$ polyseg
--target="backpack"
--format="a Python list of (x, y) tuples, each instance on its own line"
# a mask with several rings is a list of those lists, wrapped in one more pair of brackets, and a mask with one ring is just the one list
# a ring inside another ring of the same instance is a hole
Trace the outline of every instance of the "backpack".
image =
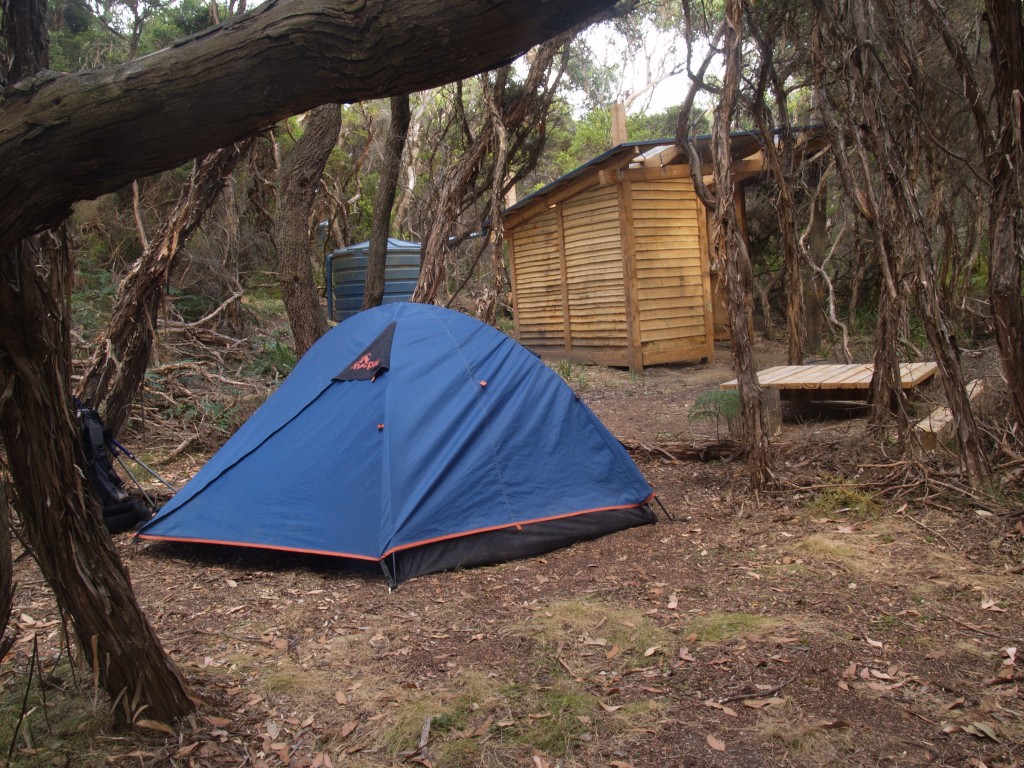
[(123, 482), (115, 471), (111, 460), (112, 450), (112, 435), (94, 409), (80, 407), (77, 411), (80, 428), (80, 433), (86, 460), (86, 475), (93, 490), (101, 504), (104, 524), (111, 534), (128, 530), (151, 516), (150, 511), (138, 501), (128, 496)]

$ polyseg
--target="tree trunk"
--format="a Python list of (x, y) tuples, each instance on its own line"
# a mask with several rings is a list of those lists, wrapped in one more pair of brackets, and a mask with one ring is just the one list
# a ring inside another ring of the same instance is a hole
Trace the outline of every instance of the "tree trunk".
[[(13, 635), (8, 637), (6, 633), (12, 611), (15, 588), (13, 577), (13, 556), (11, 547), (10, 520), (7, 493), (7, 485), (0, 476), (0, 663), (13, 645), (15, 639)], [(0, 402), (0, 410), (4, 406)]]
[[(827, 183), (821, 176), (822, 160), (814, 163), (810, 171), (810, 184), (816, 190), (811, 201), (810, 220), (808, 226), (807, 248), (810, 261), (816, 265), (824, 265), (827, 252)], [(821, 279), (817, 274), (807, 269), (803, 281), (805, 289), (803, 304), (804, 308), (804, 352), (814, 355), (818, 354), (822, 344), (823, 307)]]
[(128, 420), (132, 402), (141, 389), (154, 344), (156, 319), (172, 269), (186, 242), (221, 193), (240, 159), (250, 151), (254, 140), (247, 140), (197, 160), (188, 184), (181, 192), (175, 208), (121, 283), (110, 319), (83, 376), (80, 386), (80, 396), (83, 402), (94, 408), (104, 407), (106, 424), (115, 435), (120, 434)]
[[(977, 426), (964, 389), (958, 350), (944, 318), (938, 290), (932, 245), (920, 199), (927, 193), (920, 179), (930, 160), (923, 152), (916, 125), (917, 115), (924, 113), (924, 94), (919, 84), (927, 80), (917, 42), (899, 24), (886, 25), (888, 19), (898, 18), (898, 9), (890, 6), (874, 16), (862, 0), (853, 0), (850, 5), (852, 22), (846, 28), (835, 15), (828, 18), (839, 47), (858, 53), (844, 58), (861, 119), (869, 129), (865, 133), (882, 178), (877, 190), (886, 215), (875, 217), (876, 237), (883, 247), (879, 250), (884, 279), (880, 306), (875, 369), (871, 393), (873, 423), (880, 424), (888, 400), (896, 401), (896, 413), (901, 434), (909, 423), (900, 378), (895, 340), (903, 310), (903, 295), (906, 289), (905, 264), (915, 272), (918, 305), (954, 418), (961, 459), (973, 486), (982, 487), (990, 481), (990, 469), (980, 441)], [(899, 100), (915, 106), (915, 116), (909, 121), (880, 101), (880, 84), (884, 82), (894, 89)], [(894, 77), (888, 62), (898, 61), (902, 76)], [(873, 191), (866, 185), (869, 199)]]
[(45, 0), (2, 0), (2, 16), (4, 20), (0, 32), (4, 45), (3, 55), (0, 59), (0, 86), (16, 83), (21, 80), (49, 68), (47, 17), (47, 4)]
[(59, 243), (60, 253), (46, 252), (33, 240), (26, 240), (0, 258), (0, 392), (5, 393), (0, 409), (0, 434), (8, 447), (7, 460), (16, 490), (16, 504), (26, 540), (59, 605), (70, 616), (83, 654), (98, 669), (100, 685), (118, 704), (116, 714), (122, 722), (131, 722), (145, 706), (145, 717), (168, 722), (190, 712), (194, 708), (178, 670), (164, 652), (134, 598), (128, 574), (119, 561), (96, 505), (75, 467), (84, 464), (70, 394), (69, 287), (66, 242)]
[(724, 276), (731, 327), (731, 346), (734, 370), (737, 376), (744, 434), (748, 445), (752, 487), (763, 488), (770, 478), (768, 443), (761, 416), (761, 389), (758, 382), (752, 350), (752, 268), (746, 243), (737, 218), (730, 146), (730, 132), (739, 85), (742, 33), (742, 0), (727, 0), (724, 51), (726, 66), (719, 104), (715, 114), (711, 140), (716, 200), (713, 222), (719, 258), (725, 263), (719, 273)]
[(500, 301), (505, 289), (505, 276), (502, 213), (505, 183), (508, 176), (509, 157), (508, 136), (501, 107), (501, 96), (507, 83), (509, 67), (495, 72), (495, 83), (491, 85), (487, 75), (483, 76), (483, 96), (492, 126), (493, 136), (494, 169), (491, 178), (491, 195), (489, 217), (491, 222), (489, 236), (491, 252), (491, 284), (489, 293), (480, 320), (491, 325), (496, 323)]
[(337, 144), (341, 126), (340, 104), (327, 104), (308, 112), (303, 134), (284, 159), (279, 174), (279, 194), (277, 214), (275, 218), (275, 240), (278, 252), (279, 274), (283, 300), (294, 339), (296, 357), (301, 357), (327, 330), (326, 316), (322, 309), (311, 266), (313, 242), (310, 231), (310, 215), (314, 199), (330, 154)]
[(21, 238), (63, 217), (73, 202), (118, 189), (134, 179), (165, 170), (268, 129), (279, 120), (327, 103), (346, 103), (419, 91), (467, 77), (510, 61), (533, 46), (613, 7), (614, 0), (444, 0), (284, 0), (267, 4), (139, 60), (106, 69), (62, 75), (47, 74), (6, 92), (0, 106), (0, 168), (4, 168), (4, 184), (0, 185), (0, 252), (8, 249)]
[(1006, 379), (1014, 416), (1019, 426), (1024, 424), (1024, 300), (1021, 265), (1024, 252), (1024, 149), (1022, 145), (1022, 97), (1024, 93), (1024, 9), (1020, 0), (987, 0), (985, 5), (990, 37), (996, 111), (996, 140), (990, 156), (989, 170), (991, 185), (989, 228), (989, 292), (1003, 372)]
[(407, 94), (390, 98), (391, 118), (375, 197), (367, 262), (362, 309), (367, 309), (381, 305), (384, 293), (387, 247), (390, 234), (391, 216), (395, 199), (403, 152), (410, 124), (410, 99)]

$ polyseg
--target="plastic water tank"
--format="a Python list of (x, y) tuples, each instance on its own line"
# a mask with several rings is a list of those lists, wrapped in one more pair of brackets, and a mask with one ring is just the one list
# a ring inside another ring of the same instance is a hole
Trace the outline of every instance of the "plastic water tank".
[[(339, 322), (360, 311), (362, 305), (369, 247), (369, 240), (328, 253), (325, 266), (328, 319)], [(382, 303), (394, 303), (408, 300), (414, 291), (420, 272), (420, 244), (389, 237), (386, 257), (384, 293)]]

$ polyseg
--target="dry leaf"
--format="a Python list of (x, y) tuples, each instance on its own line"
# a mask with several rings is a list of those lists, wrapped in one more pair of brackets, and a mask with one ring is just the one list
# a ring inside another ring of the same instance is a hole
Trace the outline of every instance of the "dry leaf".
[(837, 684), (837, 685), (840, 689), (844, 691), (848, 691), (849, 690), (849, 686), (846, 682), (841, 680)]
[(672, 593), (667, 604), (667, 608), (670, 610), (676, 610), (678, 607), (678, 596), (674, 593)]
[(493, 721), (493, 716), (488, 716), (484, 722), (471, 733), (471, 737), (481, 737), (485, 736), (489, 733), (490, 727)]
[(607, 652), (606, 657), (607, 660), (610, 660), (614, 658), (619, 654), (620, 650), (619, 645), (613, 645), (611, 649)]
[(616, 760), (611, 761), (607, 764), (611, 768), (633, 768), (632, 764), (624, 761)]
[(878, 648), (884, 648), (884, 643), (880, 641), (874, 640), (869, 637), (865, 636), (864, 639), (870, 646)]
[(689, 649), (685, 647), (681, 647), (678, 652), (678, 656), (680, 660), (686, 661), (695, 662), (696, 660), (690, 653)]
[(141, 719), (135, 722), (135, 726), (142, 728), (159, 731), (174, 736), (175, 732), (170, 726), (158, 721), (146, 719)]
[(758, 699), (746, 699), (742, 701), (742, 705), (755, 709), (760, 709), (765, 707), (782, 703), (786, 700), (782, 698), (778, 697), (768, 697), (770, 698)]
[(644, 657), (649, 657), (660, 651), (661, 651), (661, 646), (653, 646), (644, 651)]
[(983, 738), (988, 738), (995, 742), (999, 741), (992, 727), (986, 723), (982, 722), (974, 722), (969, 725), (962, 728), (964, 732)]
[(174, 757), (179, 758), (183, 757), (189, 754), (199, 746), (200, 742), (194, 742), (190, 744), (182, 747), (175, 753)]
[(734, 709), (713, 700), (708, 700), (704, 702), (706, 706), (721, 711), (725, 714), (732, 717), (738, 717), (738, 713)]
[(719, 739), (715, 736), (711, 734), (707, 734), (706, 740), (709, 746), (713, 749), (717, 751), (724, 752), (726, 748), (724, 742)]
[(604, 703), (599, 700), (599, 703), (602, 709), (607, 712), (614, 712), (622, 708), (623, 705), (609, 705)]
[(826, 730), (829, 729), (847, 729), (852, 727), (850, 723), (842, 720), (835, 720), (831, 721), (825, 721), (814, 726), (814, 729)]
[(353, 720), (345, 723), (342, 728), (340, 734), (340, 738), (343, 739), (350, 735), (357, 727), (359, 723)]
[(532, 759), (533, 765), (537, 768), (550, 768), (550, 762), (545, 758), (539, 755), (533, 755)]
[(221, 717), (213, 716), (206, 716), (205, 718), (209, 723), (215, 727), (220, 728), (225, 727), (233, 722), (230, 719)]
[(343, 706), (348, 704), (348, 698), (345, 693), (341, 691), (337, 691), (335, 694), (335, 698), (338, 704), (343, 705)]

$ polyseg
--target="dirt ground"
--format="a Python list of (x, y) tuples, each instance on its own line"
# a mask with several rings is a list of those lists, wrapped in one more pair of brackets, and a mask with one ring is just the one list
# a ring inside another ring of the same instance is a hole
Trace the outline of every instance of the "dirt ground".
[[(130, 733), (114, 731), (93, 699), (90, 672), (55, 663), (63, 638), (51, 595), (28, 557), (18, 560), (14, 627), (20, 640), (1, 667), (0, 764), (42, 766), (446, 766), (669, 768), (684, 766), (1024, 766), (1024, 700), (1016, 654), (1024, 635), (1021, 462), (1007, 456), (997, 469), (1003, 493), (996, 497), (967, 494), (950, 457), (907, 458), (883, 435), (870, 434), (860, 410), (786, 411), (783, 434), (774, 440), (776, 489), (751, 493), (743, 460), (680, 461), (655, 450), (659, 444), (704, 441), (716, 435), (716, 424), (687, 419), (694, 398), (731, 377), (726, 350), (713, 364), (654, 368), (642, 377), (604, 368), (572, 368), (569, 380), (618, 438), (654, 448), (635, 457), (667, 511), (659, 522), (528, 560), (416, 578), (390, 593), (379, 574), (348, 571), (333, 562), (273, 553), (137, 542), (128, 534), (115, 539), (143, 608), (200, 702), (197, 714), (166, 732), (155, 722)], [(36, 684), (22, 705), (36, 642), (46, 700)], [(978, 373), (994, 375), (990, 355), (964, 358)], [(758, 351), (763, 365), (779, 361), (781, 350), (766, 344)], [(175, 466), (183, 475), (202, 462), (195, 455)], [(13, 725), (27, 711), (16, 738)]]

